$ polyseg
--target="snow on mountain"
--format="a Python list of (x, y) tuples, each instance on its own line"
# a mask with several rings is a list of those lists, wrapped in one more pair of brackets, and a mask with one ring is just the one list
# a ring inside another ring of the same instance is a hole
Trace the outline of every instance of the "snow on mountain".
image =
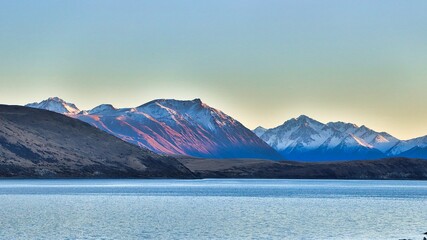
[(297, 150), (300, 151), (306, 151), (312, 149), (318, 148), (324, 142), (334, 133), (333, 129), (329, 128), (323, 124), (310, 118), (303, 115), (299, 117), (291, 119), (287, 121), (282, 125), (272, 129), (267, 130), (260, 138), (265, 141), (271, 146), (275, 149), (281, 152), (289, 152)]
[(263, 126), (259, 126), (252, 131), (259, 137), (264, 134), (267, 130), (268, 129), (261, 127)]
[(355, 124), (340, 122), (332, 122), (324, 124), (304, 115), (289, 120), (276, 128), (268, 129), (259, 137), (283, 155), (286, 159), (293, 160), (315, 161), (332, 160), (374, 159), (384, 157), (384, 153), (396, 144), (399, 140), (386, 133), (378, 133), (364, 126), (359, 127)]
[(147, 103), (136, 108), (138, 113), (144, 113), (143, 117), (138, 114), (132, 114), (128, 117), (135, 120), (146, 117), (146, 124), (152, 125), (151, 129), (180, 150), (176, 154), (182, 154), (201, 157), (230, 158), (256, 158), (281, 159), (280, 155), (239, 122), (224, 113), (205, 104), (199, 99), (195, 99), (191, 101), (182, 101), (166, 99), (159, 99)]
[(98, 106), (91, 110), (69, 115), (99, 128), (128, 142), (151, 150), (158, 153), (184, 155), (211, 158), (249, 158), (272, 159), (276, 160), (282, 158), (276, 151), (236, 120), (222, 112), (207, 105), (199, 99), (188, 101), (183, 101), (168, 99), (157, 99), (135, 108), (126, 108), (118, 109), (108, 104)]
[(349, 123), (337, 122), (328, 122), (327, 125), (334, 128), (343, 133), (352, 134), (363, 141), (366, 144), (385, 153), (398, 143), (400, 140), (385, 132), (377, 132), (371, 129), (370, 129), (363, 125), (360, 127), (354, 124)]
[(249, 130), (236, 120), (220, 111), (205, 104), (199, 99), (184, 101), (165, 99), (154, 100), (135, 108), (116, 108), (109, 104), (102, 104), (90, 110), (81, 111), (73, 104), (56, 97), (52, 97), (39, 103), (33, 103), (25, 106), (30, 107), (44, 109), (64, 114), (79, 119), (95, 126), (130, 143), (147, 148), (157, 153), (186, 155), (198, 157), (219, 158), (255, 158), (315, 161), (365, 159), (375, 159), (385, 157), (402, 156), (422, 158), (427, 159), (427, 136), (404, 141), (400, 140), (385, 132), (377, 132), (364, 126), (358, 126), (352, 123), (338, 122), (321, 123), (304, 115), (289, 120), (277, 127), (269, 129), (258, 127), (253, 132)]
[(74, 105), (74, 104), (66, 102), (63, 100), (57, 97), (51, 97), (39, 103), (37, 103), (37, 102), (25, 105), (26, 107), (30, 107), (34, 108), (43, 109), (63, 114), (76, 114), (81, 111)]
[(409, 151), (411, 151), (410, 154), (412, 157), (423, 158), (427, 158), (427, 152), (426, 150), (423, 154), (419, 154), (421, 153), (421, 149), (427, 148), (427, 136), (422, 136), (424, 137), (420, 137), (408, 140), (403, 140), (399, 142), (388, 151), (388, 154), (392, 156), (396, 155), (401, 156), (405, 156), (409, 154)]
[(84, 112), (87, 114), (100, 114), (113, 112), (117, 109), (110, 104), (102, 104), (90, 110)]
[(337, 122), (330, 122), (326, 124), (326, 125), (335, 129), (339, 131), (339, 132), (354, 133), (358, 128), (358, 126), (354, 124), (350, 123), (347, 123), (339, 121)]

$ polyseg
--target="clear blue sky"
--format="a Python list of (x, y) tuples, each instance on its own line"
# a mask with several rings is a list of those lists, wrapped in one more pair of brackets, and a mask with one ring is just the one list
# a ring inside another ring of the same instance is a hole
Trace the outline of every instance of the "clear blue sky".
[(58, 96), (85, 109), (104, 103), (111, 103), (117, 107), (136, 106), (155, 98), (168, 98), (187, 99), (198, 98), (234, 117), (250, 128), (258, 126), (273, 127), (292, 117), (305, 114), (324, 122), (338, 120), (364, 124), (377, 130), (386, 130), (403, 139), (427, 134), (427, 1), (363, 0), (306, 1), (302, 0), (288, 1), (235, 1), (231, 0), (199, 1), (174, 0), (130, 1), (46, 1), (42, 0), (24, 1), (0, 1), (0, 103), (23, 104), (44, 99), (50, 96)]

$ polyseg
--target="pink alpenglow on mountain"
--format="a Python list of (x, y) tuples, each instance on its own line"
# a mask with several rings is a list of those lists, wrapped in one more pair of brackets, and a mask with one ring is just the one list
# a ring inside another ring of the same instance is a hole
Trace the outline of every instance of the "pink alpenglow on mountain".
[[(66, 114), (95, 126), (130, 143), (147, 148), (157, 153), (210, 158), (254, 158), (278, 160), (283, 158), (275, 150), (239, 122), (224, 113), (205, 104), (199, 98), (191, 101), (183, 101), (168, 99), (161, 99), (152, 101), (135, 108), (127, 108), (117, 109), (108, 104), (104, 104), (87, 111), (81, 111), (72, 104), (56, 98), (51, 98), (39, 104), (32, 104), (26, 106), (41, 108)], [(76, 109), (72, 111), (63, 111), (70, 108)], [(48, 109), (44, 106), (55, 106)]]
[(74, 104), (66, 102), (63, 100), (57, 97), (51, 97), (39, 103), (35, 102), (35, 103), (28, 104), (25, 106), (29, 107), (47, 110), (63, 114), (76, 114), (81, 111), (74, 105)]

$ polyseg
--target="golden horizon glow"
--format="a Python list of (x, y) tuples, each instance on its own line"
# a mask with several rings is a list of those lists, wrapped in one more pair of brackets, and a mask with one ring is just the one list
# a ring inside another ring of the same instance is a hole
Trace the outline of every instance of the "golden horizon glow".
[(413, 1), (383, 0), (375, 1), (337, 0), (315, 1), (238, 0), (200, 1), (191, 0), (177, 1), (121, 1), (79, 0), (66, 2), (50, 0), (36, 1), (3, 1), (0, 8), (0, 103), (21, 105), (55, 96), (76, 104), (79, 108), (88, 109), (103, 103), (110, 103), (118, 107), (136, 106), (157, 98), (189, 99), (200, 98), (209, 105), (223, 111), (251, 129), (259, 125), (269, 128), (279, 125), (291, 118), (304, 114), (322, 122), (341, 121), (364, 125), (377, 131), (385, 131), (402, 140), (427, 135), (427, 102), (425, 98), (427, 86), (427, 17), (427, 1), (417, 0)]

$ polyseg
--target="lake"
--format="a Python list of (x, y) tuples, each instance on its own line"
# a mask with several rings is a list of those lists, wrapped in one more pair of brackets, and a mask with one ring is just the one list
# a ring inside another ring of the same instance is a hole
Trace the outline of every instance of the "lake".
[(423, 239), (422, 233), (427, 232), (427, 181), (368, 181), (334, 180), (247, 180), (233, 179), (219, 180), (207, 179), (205, 180), (0, 180), (0, 239), (406, 239)]

